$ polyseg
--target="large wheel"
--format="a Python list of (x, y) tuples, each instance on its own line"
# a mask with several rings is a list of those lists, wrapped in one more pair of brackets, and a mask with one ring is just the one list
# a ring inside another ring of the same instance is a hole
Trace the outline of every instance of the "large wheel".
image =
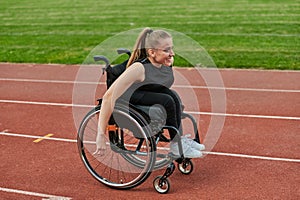
[(150, 134), (148, 130), (143, 127), (143, 120), (138, 114), (133, 111), (129, 111), (122, 107), (117, 107), (113, 112), (115, 130), (110, 130), (106, 140), (107, 147), (104, 156), (93, 155), (93, 153), (96, 149), (96, 139), (98, 119), (100, 107), (98, 106), (86, 115), (82, 122), (78, 132), (78, 146), (81, 158), (85, 166), (91, 175), (100, 182), (109, 187), (117, 189), (129, 189), (137, 186), (144, 182), (151, 173), (156, 159), (155, 143), (154, 139)]

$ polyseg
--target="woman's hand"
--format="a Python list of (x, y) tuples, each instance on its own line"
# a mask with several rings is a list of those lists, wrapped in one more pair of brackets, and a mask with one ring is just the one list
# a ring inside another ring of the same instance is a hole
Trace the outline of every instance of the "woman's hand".
[(96, 139), (96, 150), (93, 154), (93, 155), (97, 155), (102, 156), (105, 154), (106, 149), (106, 145), (105, 134), (98, 133)]

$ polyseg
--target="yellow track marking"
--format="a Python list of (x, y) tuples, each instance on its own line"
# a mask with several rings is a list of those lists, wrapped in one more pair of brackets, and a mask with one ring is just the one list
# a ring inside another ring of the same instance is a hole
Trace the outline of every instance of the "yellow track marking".
[(37, 143), (41, 141), (54, 135), (55, 134), (48, 134), (40, 138), (33, 141), (35, 143)]

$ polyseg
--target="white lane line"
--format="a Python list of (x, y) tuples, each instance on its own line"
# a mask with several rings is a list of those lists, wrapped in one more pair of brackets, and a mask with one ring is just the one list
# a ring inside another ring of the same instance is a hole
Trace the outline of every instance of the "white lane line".
[[(300, 117), (288, 116), (278, 116), (262, 115), (244, 114), (240, 114), (220, 113), (202, 112), (188, 111), (184, 111), (187, 113), (197, 115), (207, 115), (214, 116), (233, 117), (239, 117), (250, 118), (269, 119), (274, 119), (293, 120), (300, 120)], [(0, 100), (0, 103), (5, 103), (24, 104), (37, 105), (52, 106), (71, 107), (92, 108), (96, 106), (94, 105), (89, 105), (75, 104), (61, 103), (41, 102), (28, 101), (8, 100)]]
[(244, 158), (257, 159), (273, 161), (277, 161), (292, 162), (300, 162), (300, 159), (296, 159), (282, 158), (274, 157), (258, 156), (251, 155), (239, 154), (230, 153), (214, 152), (202, 152), (209, 155), (211, 155), (226, 156), (235, 157)]
[(186, 111), (186, 112), (190, 114), (201, 115), (221, 116), (228, 117), (236, 117), (253, 118), (270, 119), (277, 119), (294, 120), (300, 120), (300, 117), (296, 117), (282, 116), (276, 116), (260, 115), (242, 114), (238, 114), (222, 113), (218, 113), (202, 112)]
[(291, 93), (300, 93), (300, 90), (277, 89), (273, 89), (255, 88), (244, 88), (226, 87), (217, 87), (197, 86), (179, 85), (175, 85), (172, 87), (185, 88), (203, 89), (221, 90), (224, 90), (229, 91), (227, 90), (238, 91), (247, 91), (264, 92), (274, 92)]
[[(241, 154), (230, 153), (218, 152), (207, 152), (205, 151), (202, 153), (210, 155), (225, 156), (232, 157), (247, 158), (256, 159), (273, 161), (292, 162), (300, 162), (300, 159), (281, 158), (275, 157), (260, 156)], [(7, 136), (15, 137), (32, 138), (36, 139), (37, 138), (41, 138), (44, 136), (37, 136), (22, 134), (12, 133), (4, 132), (0, 132), (0, 135)], [(58, 138), (50, 137), (48, 138), (44, 138), (44, 140), (51, 140), (55, 141), (70, 142), (75, 143), (78, 141), (74, 139), (70, 139)]]
[(103, 84), (107, 84), (104, 82), (97, 82), (83, 81), (61, 80), (50, 80), (34, 79), (24, 79), (8, 78), (0, 78), (0, 81), (4, 81), (21, 82), (25, 82), (42, 83), (48, 83), (71, 84), (90, 84), (94, 85)]
[(37, 136), (24, 134), (10, 133), (5, 131), (1, 131), (3, 132), (0, 132), (0, 135), (8, 136), (17, 137), (30, 138), (34, 139), (38, 139), (43, 138), (45, 140), (61, 141), (64, 142), (75, 142), (76, 144), (77, 140), (73, 139), (58, 138), (52, 137), (45, 138), (44, 136)]
[[(203, 89), (222, 90), (242, 91), (246, 91), (265, 92), (272, 92), (291, 93), (300, 93), (300, 90), (294, 89), (278, 89), (258, 88), (248, 88), (228, 87), (217, 87), (203, 86), (183, 85), (175, 85), (172, 87), (177, 88), (184, 88)], [(97, 85), (104, 85), (107, 83), (103, 82), (97, 82), (85, 81), (57, 80), (52, 80), (32, 79), (25, 79), (7, 78), (0, 78), (0, 81), (4, 81), (21, 82), (43, 83), (47, 83), (66, 84), (78, 84)]]
[(5, 192), (18, 194), (32, 196), (46, 198), (53, 200), (69, 200), (73, 198), (68, 197), (58, 196), (46, 194), (34, 192), (27, 191), (15, 189), (6, 188), (0, 187), (0, 191)]
[(77, 107), (92, 108), (96, 106), (94, 105), (90, 105), (76, 104), (60, 103), (44, 102), (25, 101), (11, 100), (0, 100), (0, 103), (8, 103), (23, 104), (40, 105), (50, 106), (54, 106), (71, 107)]

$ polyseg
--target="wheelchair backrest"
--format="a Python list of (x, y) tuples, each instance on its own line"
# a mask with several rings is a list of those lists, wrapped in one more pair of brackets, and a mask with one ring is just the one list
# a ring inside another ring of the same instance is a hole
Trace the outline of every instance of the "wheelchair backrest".
[(128, 60), (124, 61), (123, 63), (119, 64), (116, 65), (112, 67), (111, 65), (108, 65), (105, 70), (107, 74), (105, 75), (107, 76), (106, 79), (107, 89), (111, 86), (114, 81), (125, 71), (127, 63), (128, 63)]
[[(97, 55), (95, 56), (94, 57), (94, 61), (104, 61), (106, 64), (104, 68), (103, 69), (103, 74), (105, 70), (106, 72), (106, 79), (107, 89), (111, 86), (114, 81), (124, 72), (129, 59), (128, 59), (125, 61), (112, 67), (109, 60), (105, 56), (101, 55)], [(131, 52), (127, 49), (123, 48), (116, 49), (118, 54), (126, 54), (130, 57), (131, 56)]]

